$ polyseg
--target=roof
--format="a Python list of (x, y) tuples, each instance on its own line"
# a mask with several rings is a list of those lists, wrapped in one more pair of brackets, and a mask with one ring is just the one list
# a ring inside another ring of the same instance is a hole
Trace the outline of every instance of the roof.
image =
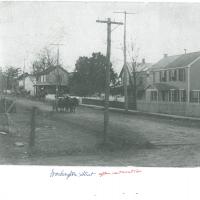
[(200, 52), (192, 52), (194, 53), (183, 54), (180, 56), (173, 62), (169, 64), (165, 67), (166, 69), (173, 68), (178, 68), (187, 66), (199, 57), (200, 57)]
[(179, 68), (187, 66), (194, 61), (199, 57), (200, 57), (200, 52), (191, 52), (193, 53), (181, 54), (182, 55), (167, 56), (163, 58), (155, 64), (152, 66), (152, 70), (155, 71), (159, 69), (168, 69)]
[(148, 88), (149, 89), (156, 89), (160, 91), (165, 91), (175, 89), (179, 89), (177, 87), (164, 83), (154, 83), (153, 85), (149, 85)]
[[(136, 66), (136, 71), (139, 72), (146, 72), (148, 70), (152, 67), (152, 63), (138, 63), (137, 68)], [(128, 64), (129, 66), (129, 63)]]
[[(138, 63), (136, 68), (136, 72), (145, 72), (151, 68), (152, 67), (152, 63), (148, 63), (144, 62), (146, 63)], [(132, 63), (127, 63), (127, 69), (129, 74), (131, 75), (133, 70), (132, 67)], [(119, 76), (120, 78), (122, 76), (123, 70), (124, 69), (123, 66)]]
[(157, 63), (152, 66), (152, 70), (159, 69), (163, 69), (168, 65), (174, 61), (181, 56), (179, 55), (174, 55), (172, 56), (167, 56), (158, 61)]
[(64, 72), (69, 73), (69, 72), (59, 65), (57, 66), (51, 66), (41, 72), (37, 73), (37, 75), (43, 75), (48, 74), (56, 69), (57, 67), (64, 71)]

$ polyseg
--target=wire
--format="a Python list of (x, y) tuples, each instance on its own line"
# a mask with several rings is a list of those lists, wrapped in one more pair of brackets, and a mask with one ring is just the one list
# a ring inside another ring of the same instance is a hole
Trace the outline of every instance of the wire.
[(112, 29), (111, 32), (112, 32), (120, 26), (121, 25), (118, 25)]

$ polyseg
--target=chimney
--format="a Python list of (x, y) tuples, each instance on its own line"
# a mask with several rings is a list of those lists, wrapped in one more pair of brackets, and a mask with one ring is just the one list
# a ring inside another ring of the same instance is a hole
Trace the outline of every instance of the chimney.
[(145, 64), (145, 58), (142, 59), (142, 64)]
[(169, 55), (165, 53), (164, 55), (164, 59), (165, 58)]

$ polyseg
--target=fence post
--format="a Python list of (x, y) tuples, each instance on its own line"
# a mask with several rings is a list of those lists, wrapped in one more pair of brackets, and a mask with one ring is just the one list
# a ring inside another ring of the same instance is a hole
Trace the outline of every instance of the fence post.
[(30, 134), (29, 143), (29, 147), (31, 151), (32, 152), (35, 142), (35, 121), (36, 111), (36, 107), (32, 107), (31, 111), (31, 115), (30, 128)]

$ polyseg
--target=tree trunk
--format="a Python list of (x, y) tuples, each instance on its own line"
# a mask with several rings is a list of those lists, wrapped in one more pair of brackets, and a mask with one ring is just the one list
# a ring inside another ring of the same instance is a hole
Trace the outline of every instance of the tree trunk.
[(136, 73), (134, 70), (133, 74), (134, 82), (134, 88), (133, 86), (134, 94), (133, 93), (134, 98), (133, 99), (134, 109), (137, 110), (137, 84), (136, 77)]

